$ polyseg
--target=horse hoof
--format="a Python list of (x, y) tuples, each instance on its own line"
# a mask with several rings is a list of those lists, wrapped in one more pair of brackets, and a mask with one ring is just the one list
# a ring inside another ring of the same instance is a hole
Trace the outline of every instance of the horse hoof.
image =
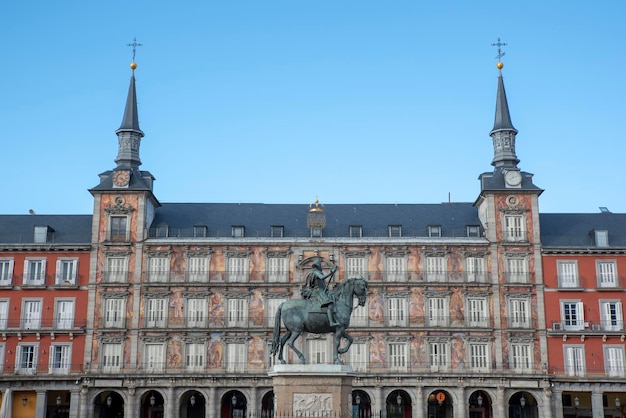
[(280, 364), (284, 365), (285, 363), (286, 365), (286, 361), (282, 360), (280, 360)]

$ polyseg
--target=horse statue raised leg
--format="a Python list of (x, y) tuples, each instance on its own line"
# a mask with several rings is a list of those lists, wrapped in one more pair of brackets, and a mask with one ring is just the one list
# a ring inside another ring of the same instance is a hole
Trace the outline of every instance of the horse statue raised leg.
[[(271, 353), (274, 357), (278, 352), (278, 359), (281, 364), (286, 364), (283, 355), (283, 348), (286, 343), (298, 357), (301, 364), (305, 364), (305, 357), (294, 345), (295, 340), (304, 332), (308, 332), (320, 334), (334, 333), (333, 360), (335, 364), (344, 364), (338, 356), (347, 352), (354, 339), (345, 331), (349, 327), (353, 306), (354, 296), (358, 297), (358, 306), (364, 306), (366, 301), (368, 284), (364, 278), (348, 278), (332, 291), (335, 299), (335, 321), (340, 324), (331, 328), (328, 318), (327, 311), (314, 302), (314, 298), (310, 299), (296, 299), (283, 302), (278, 308), (276, 314)], [(286, 329), (285, 335), (280, 337), (281, 321)], [(340, 348), (341, 338), (347, 339), (347, 345)]]

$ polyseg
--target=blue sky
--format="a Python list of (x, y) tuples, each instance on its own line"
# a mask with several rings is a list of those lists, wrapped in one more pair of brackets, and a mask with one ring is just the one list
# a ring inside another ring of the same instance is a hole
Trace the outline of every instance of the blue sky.
[(30, 208), (41, 214), (92, 213), (93, 201), (88, 189), (98, 184), (98, 173), (114, 168), (119, 128), (128, 87), (133, 37), (138, 39), (136, 78), (141, 129), (145, 132), (140, 151), (142, 166), (156, 177), (155, 193), (160, 202), (219, 202), (312, 203), (317, 197), (323, 203), (429, 203), (474, 201), (479, 194), (478, 174), (492, 170), (493, 149), (489, 132), (493, 125), (497, 81), (496, 50), (492, 45), (500, 37), (506, 42), (503, 73), (514, 126), (518, 129), (517, 152), (521, 169), (535, 174), (534, 182), (545, 191), (540, 198), (541, 212), (597, 212), (600, 205), (614, 212), (626, 212), (624, 172), (626, 97), (626, 1), (508, 1), (191, 1), (165, 2), (114, 0), (105, 2), (59, 1), (1, 2), (0, 11), (2, 50), (0, 86), (0, 118), (3, 122), (0, 214), (26, 214)]

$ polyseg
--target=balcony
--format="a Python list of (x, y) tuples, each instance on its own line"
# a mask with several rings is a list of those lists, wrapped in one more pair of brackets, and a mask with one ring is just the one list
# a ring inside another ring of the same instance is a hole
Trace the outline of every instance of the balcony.
[(571, 275), (563, 276), (559, 276), (556, 277), (558, 289), (564, 291), (582, 291), (585, 286), (585, 278), (578, 276), (569, 276)]
[(0, 321), (0, 325), (3, 325), (2, 332), (31, 332), (52, 331), (56, 333), (63, 332), (69, 333), (84, 332), (86, 327), (87, 319), (52, 319), (54, 318), (32, 319), (8, 318)]

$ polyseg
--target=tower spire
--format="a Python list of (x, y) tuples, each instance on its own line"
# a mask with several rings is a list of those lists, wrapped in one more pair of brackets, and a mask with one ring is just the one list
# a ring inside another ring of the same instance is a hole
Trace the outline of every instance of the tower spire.
[(132, 44), (127, 45), (133, 47), (133, 60), (130, 65), (132, 71), (127, 99), (122, 121), (120, 128), (116, 132), (118, 139), (118, 154), (115, 160), (118, 167), (138, 167), (141, 163), (139, 156), (139, 149), (141, 139), (144, 135), (139, 126), (136, 93), (134, 72), (137, 67), (135, 61), (136, 47), (143, 45), (137, 43), (135, 38)]
[(508, 44), (501, 42), (499, 37), (498, 42), (491, 45), (498, 47), (498, 53), (495, 59), (498, 59), (497, 67), (499, 71), (495, 117), (494, 126), (490, 133), (493, 140), (494, 154), (492, 165), (498, 167), (516, 167), (519, 162), (515, 152), (515, 139), (518, 132), (512, 124), (502, 74), (502, 69), (504, 65), (500, 60), (505, 54), (500, 48)]

